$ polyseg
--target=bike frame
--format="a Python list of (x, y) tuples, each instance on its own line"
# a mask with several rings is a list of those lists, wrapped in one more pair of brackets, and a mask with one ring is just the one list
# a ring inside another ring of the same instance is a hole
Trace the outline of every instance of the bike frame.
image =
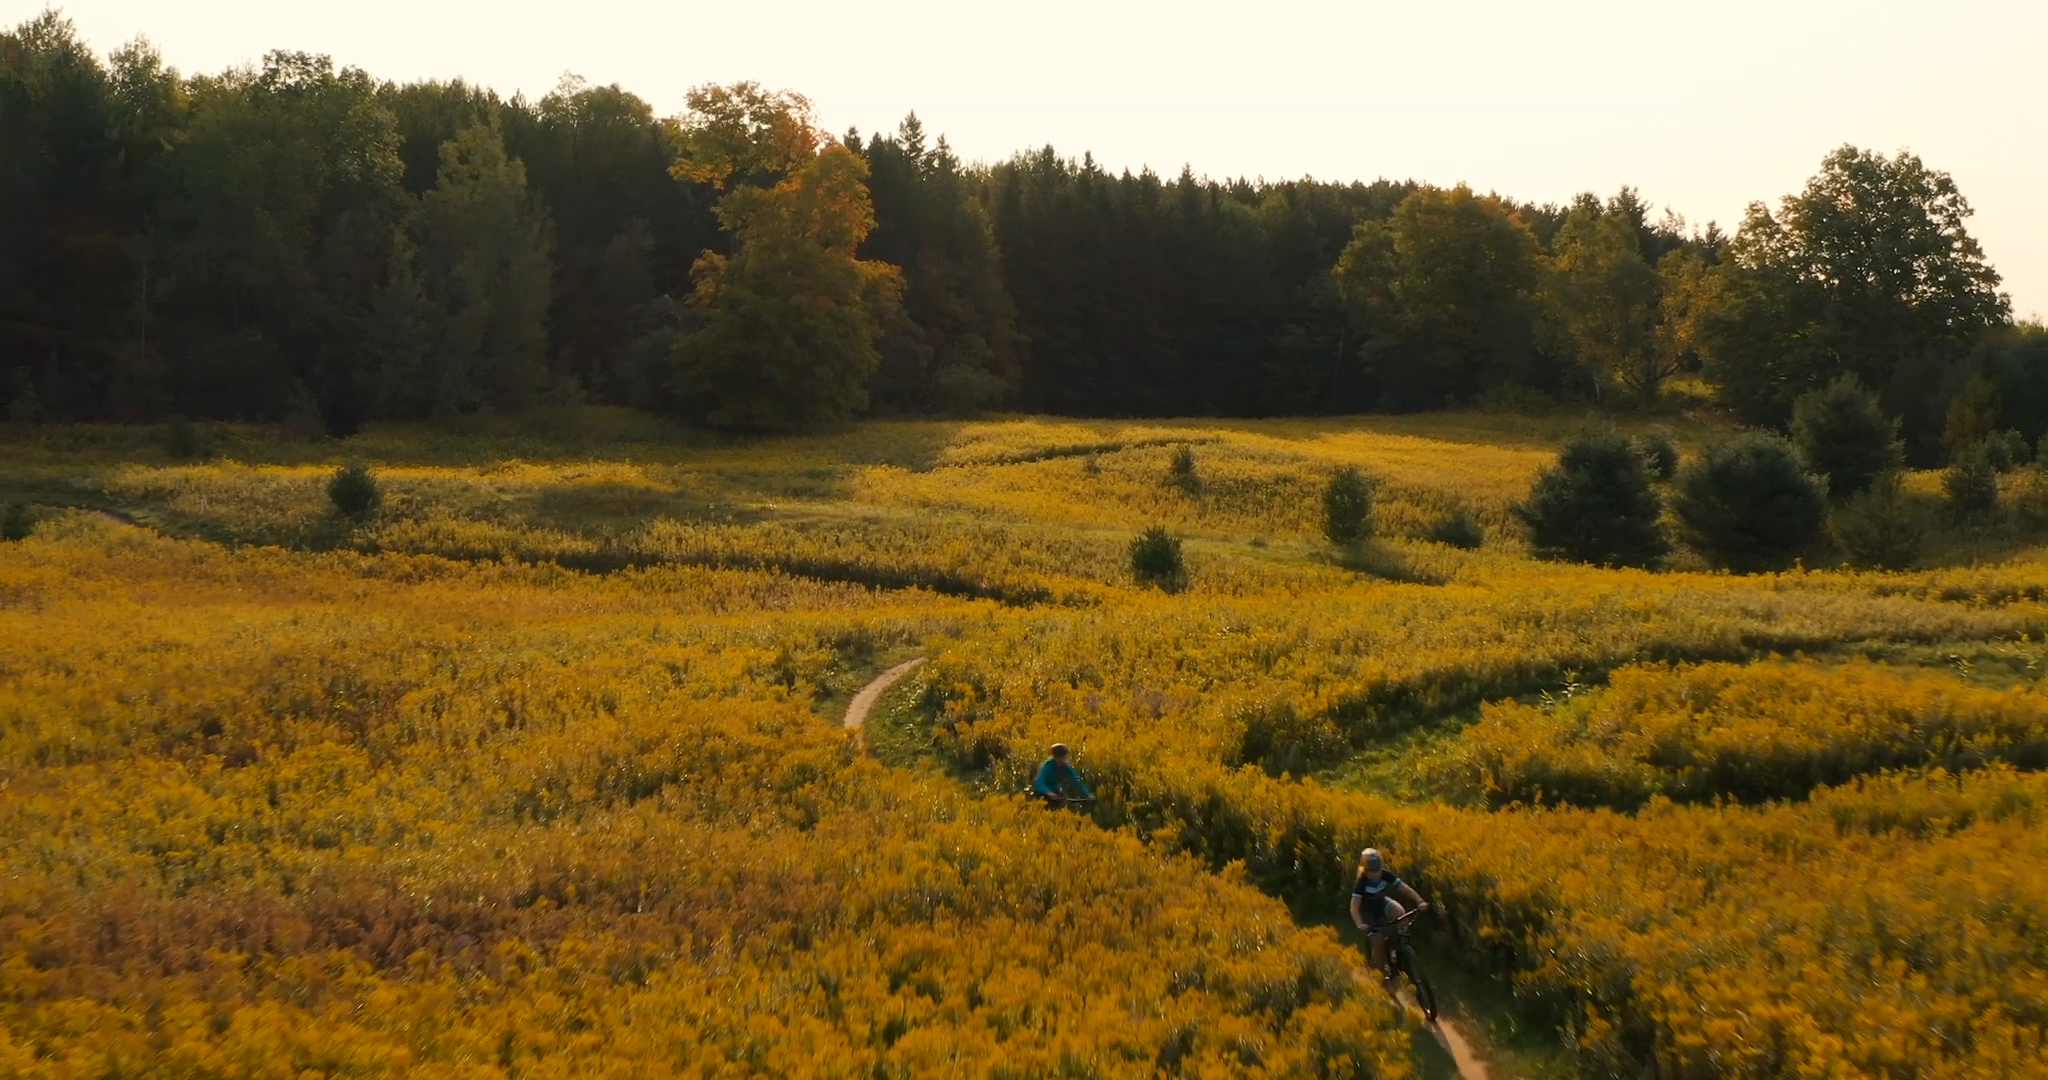
[(1375, 929), (1386, 936), (1386, 957), (1383, 975), (1391, 982), (1396, 974), (1405, 974), (1416, 990), (1427, 1020), (1435, 1022), (1437, 1005), (1434, 988), (1423, 973), (1409, 936), (1415, 918), (1423, 909), (1417, 908)]

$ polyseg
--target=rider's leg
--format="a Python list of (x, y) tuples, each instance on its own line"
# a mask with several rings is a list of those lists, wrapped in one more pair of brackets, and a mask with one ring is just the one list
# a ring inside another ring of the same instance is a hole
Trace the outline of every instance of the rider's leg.
[[(1374, 935), (1373, 941), (1374, 963), (1375, 969), (1380, 971), (1387, 980), (1391, 983), (1391, 973), (1387, 968), (1388, 954), (1392, 929)], [(1390, 898), (1384, 900), (1382, 918), (1389, 924), (1398, 919), (1406, 913), (1402, 905)]]

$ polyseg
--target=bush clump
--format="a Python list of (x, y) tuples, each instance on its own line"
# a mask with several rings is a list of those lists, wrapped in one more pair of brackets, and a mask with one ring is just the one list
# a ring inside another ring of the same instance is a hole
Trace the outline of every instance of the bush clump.
[(1484, 530), (1469, 508), (1461, 507), (1437, 520), (1430, 527), (1426, 534), (1428, 540), (1464, 550), (1476, 550), (1484, 544)]
[(184, 416), (175, 416), (166, 426), (164, 433), (164, 448), (167, 455), (173, 458), (189, 460), (210, 457), (213, 453), (212, 440), (207, 431)]
[(1630, 442), (1644, 462), (1645, 468), (1654, 479), (1664, 481), (1672, 479), (1676, 472), (1679, 462), (1679, 454), (1675, 443), (1668, 433), (1659, 429), (1635, 435)]
[(1195, 458), (1191, 448), (1184, 444), (1177, 447), (1170, 461), (1167, 479), (1167, 484), (1191, 495), (1199, 492), (1201, 484), (1196, 468)]
[(37, 423), (41, 409), (32, 374), (27, 368), (19, 368), (15, 370), (13, 392), (9, 401), (7, 415), (9, 423), (25, 426)]
[(349, 463), (339, 468), (328, 484), (328, 495), (335, 508), (345, 516), (361, 519), (374, 512), (380, 504), (382, 496), (381, 486), (367, 464), (358, 461)]
[(1925, 524), (1920, 515), (1906, 500), (1900, 475), (1895, 471), (1876, 478), (1866, 490), (1851, 498), (1832, 517), (1833, 534), (1853, 565), (1866, 568), (1903, 569), (1911, 565), (1921, 552), (1926, 536)]
[(1753, 432), (1714, 448), (1679, 471), (1674, 507), (1687, 544), (1720, 566), (1746, 572), (1786, 567), (1821, 537), (1827, 514), (1826, 490), (1821, 480), (1803, 469), (1791, 445), (1781, 438)]
[(1998, 473), (2005, 473), (2028, 463), (2032, 455), (2023, 435), (2016, 430), (2007, 429), (1993, 434), (1986, 439), (1983, 445), (1992, 466)]
[(0, 511), (0, 539), (9, 542), (18, 542), (24, 540), (32, 533), (35, 524), (33, 514), (25, 503), (15, 502), (7, 505), (4, 511)]
[(1362, 471), (1354, 466), (1344, 466), (1333, 475), (1326, 485), (1323, 493), (1324, 515), (1323, 529), (1326, 537), (1331, 543), (1342, 546), (1359, 543), (1369, 537), (1373, 530), (1374, 485)]
[(1851, 375), (1845, 375), (1826, 386), (1802, 395), (1795, 401), (1791, 431), (1794, 444), (1807, 471), (1823, 479), (1832, 498), (1843, 499), (1866, 491), (1880, 477), (1901, 467), (1904, 449), (1898, 438), (1898, 421), (1884, 414), (1876, 396)]
[(1171, 535), (1163, 526), (1153, 526), (1132, 541), (1130, 549), (1130, 561), (1133, 576), (1138, 583), (1154, 585), (1168, 592), (1175, 592), (1185, 587), (1187, 579), (1180, 539)]
[(1562, 446), (1557, 464), (1540, 472), (1527, 501), (1512, 507), (1513, 513), (1529, 528), (1533, 552), (1540, 558), (1622, 566), (1650, 566), (1670, 549), (1659, 523), (1661, 507), (1642, 456), (1630, 441), (1605, 432), (1580, 436)]
[(1946, 509), (1957, 522), (1966, 522), (1987, 518), (1996, 511), (1998, 504), (1998, 474), (1990, 452), (1982, 443), (1961, 451), (1942, 477)]

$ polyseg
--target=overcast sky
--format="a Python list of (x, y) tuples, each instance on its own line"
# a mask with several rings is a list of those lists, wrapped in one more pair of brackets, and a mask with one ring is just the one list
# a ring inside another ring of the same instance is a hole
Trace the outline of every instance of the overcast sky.
[[(750, 79), (808, 94), (830, 128), (890, 129), (911, 108), (970, 161), (1050, 144), (1073, 157), (1090, 150), (1104, 165), (1225, 177), (1412, 178), (1551, 202), (1634, 184), (1650, 203), (1733, 229), (1746, 203), (1795, 191), (1828, 151), (1845, 142), (1889, 152), (1907, 147), (1954, 177), (1978, 213), (1970, 224), (2023, 316), (2048, 314), (2048, 88), (2039, 64), (2048, 35), (2048, 1), (1734, 0), (1649, 3), (1615, 0), (1474, 0), (1461, 4), (1301, 1), (1222, 5), (1074, 0), (997, 5), (915, 0), (844, 2), (425, 0), (70, 0), (60, 8), (102, 52), (143, 34), (188, 73), (253, 62), (274, 47), (320, 52), (392, 80), (457, 77), (538, 98), (567, 73), (624, 86), (672, 114), (692, 84)], [(7, 25), (38, 14), (42, 0), (0, 0)]]

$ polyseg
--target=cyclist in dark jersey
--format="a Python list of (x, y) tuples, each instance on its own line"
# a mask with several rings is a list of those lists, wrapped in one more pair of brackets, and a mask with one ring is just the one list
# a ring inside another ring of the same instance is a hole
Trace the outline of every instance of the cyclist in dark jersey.
[(1051, 755), (1039, 768), (1033, 781), (1032, 792), (1050, 805), (1057, 806), (1076, 801), (1070, 792), (1078, 790), (1081, 801), (1093, 800), (1092, 793), (1069, 761), (1069, 748), (1064, 744), (1054, 744), (1051, 748)]
[(1367, 933), (1372, 950), (1373, 966), (1384, 974), (1386, 970), (1387, 936), (1384, 927), (1407, 912), (1400, 901), (1405, 900), (1415, 911), (1427, 910), (1430, 905), (1412, 888), (1393, 875), (1377, 849), (1367, 848), (1361, 854), (1358, 877), (1351, 893), (1350, 912), (1356, 926)]

